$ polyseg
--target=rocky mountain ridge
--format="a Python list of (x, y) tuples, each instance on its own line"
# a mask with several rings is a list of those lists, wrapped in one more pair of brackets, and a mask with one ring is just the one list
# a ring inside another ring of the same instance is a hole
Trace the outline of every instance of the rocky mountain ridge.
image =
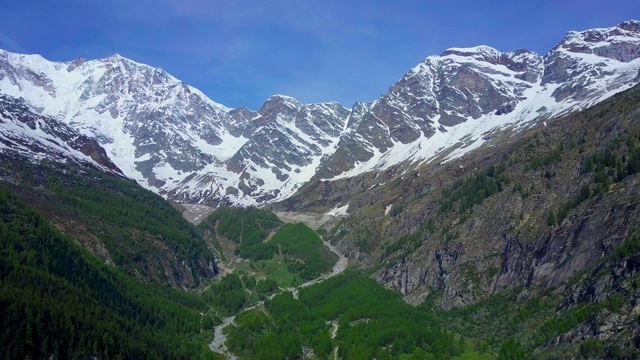
[(637, 86), (586, 110), (549, 120), (520, 132), (499, 134), (471, 156), (444, 162), (433, 162), (410, 168), (400, 164), (379, 172), (329, 182), (318, 181), (305, 187), (302, 192), (277, 205), (278, 210), (292, 210), (323, 213), (337, 204), (348, 207), (349, 216), (325, 224), (326, 237), (342, 252), (375, 269), (377, 281), (402, 293), (409, 302), (420, 303), (427, 297), (437, 293), (440, 307), (449, 308), (472, 304), (489, 295), (519, 287), (528, 291), (561, 288), (607, 258), (637, 232), (640, 163), (639, 98), (640, 88)]
[(515, 128), (574, 110), (586, 108), (640, 82), (640, 21), (628, 21), (610, 28), (571, 32), (544, 57), (523, 49), (505, 53), (486, 46), (447, 49), (441, 56), (431, 56), (410, 71), (374, 103), (355, 103), (350, 110), (337, 103), (302, 104), (290, 97), (278, 95), (271, 98), (256, 112), (245, 108), (230, 109), (211, 100), (202, 93), (161, 70), (126, 59), (118, 55), (100, 60), (77, 59), (71, 62), (50, 62), (37, 55), (21, 55), (0, 51), (0, 93), (23, 99), (34, 111), (67, 124), (82, 134), (96, 139), (123, 173), (148, 188), (178, 202), (239, 205), (253, 205), (279, 201), (291, 196), (303, 185), (313, 180), (346, 178), (382, 170), (403, 162), (419, 164), (436, 158), (453, 159), (477, 148), (502, 129)]
[(17, 99), (7, 95), (0, 94), (0, 150), (9, 151), (27, 158), (31, 158), (35, 160), (45, 157), (52, 160), (65, 163), (70, 162), (85, 167), (89, 167), (121, 177), (124, 177), (120, 169), (111, 161), (106, 152), (93, 138), (80, 134), (70, 126), (48, 117), (33, 113), (23, 99)]

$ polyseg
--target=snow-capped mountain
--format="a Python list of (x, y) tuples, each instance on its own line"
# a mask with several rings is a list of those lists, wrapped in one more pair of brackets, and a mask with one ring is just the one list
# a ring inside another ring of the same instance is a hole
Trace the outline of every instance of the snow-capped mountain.
[[(244, 109), (242, 116), (251, 120), (244, 123), (243, 137), (248, 139), (231, 158), (226, 161), (224, 170), (214, 166), (204, 168), (186, 179), (167, 195), (181, 201), (191, 201), (206, 198), (222, 198), (231, 196), (239, 199), (248, 198), (260, 203), (283, 198), (295, 192), (300, 185), (310, 180), (315, 174), (322, 161), (335, 150), (335, 146), (344, 129), (349, 110), (334, 102), (304, 105), (289, 96), (275, 95), (264, 103), (257, 113)], [(188, 193), (182, 189), (191, 189)]]
[(0, 93), (22, 98), (36, 112), (53, 118), (100, 142), (116, 165), (127, 175), (143, 185), (176, 201), (251, 205), (284, 199), (312, 179), (337, 179), (383, 169), (402, 162), (428, 161), (438, 155), (453, 158), (473, 150), (488, 140), (493, 132), (587, 107), (640, 82), (640, 21), (627, 21), (615, 27), (568, 33), (560, 43), (544, 56), (523, 50), (504, 53), (487, 46), (448, 49), (439, 56), (430, 56), (409, 72), (373, 103), (355, 103), (350, 110), (337, 103), (302, 104), (290, 97), (277, 95), (267, 100), (257, 112), (245, 108), (229, 109), (209, 99), (205, 95), (161, 70), (137, 63), (117, 55), (103, 60), (61, 62), (50, 62), (37, 55), (21, 55), (0, 51)]
[(111, 161), (104, 150), (94, 139), (78, 133), (76, 130), (65, 124), (32, 112), (23, 99), (18, 99), (0, 93), (0, 153), (17, 154), (37, 161), (44, 159), (65, 163), (72, 163), (101, 170), (119, 176), (123, 176), (122, 172)]
[[(321, 175), (331, 179), (353, 176), (363, 172), (383, 169), (406, 160), (423, 161), (449, 151), (448, 158), (460, 156), (476, 148), (489, 139), (492, 132), (507, 126), (519, 125), (588, 107), (640, 82), (640, 21), (627, 21), (615, 27), (568, 33), (565, 38), (544, 57), (526, 50), (503, 53), (486, 46), (447, 49), (441, 56), (431, 56), (410, 71), (373, 105), (357, 124), (357, 128), (342, 137), (334, 154), (326, 163), (327, 168), (319, 170)], [(334, 163), (341, 163), (337, 169)]]
[(23, 98), (39, 113), (50, 116), (75, 128), (82, 134), (96, 138), (125, 173), (142, 184), (152, 188), (160, 188), (168, 179), (159, 174), (164, 167), (178, 173), (198, 170), (211, 161), (212, 153), (219, 153), (220, 149), (232, 151), (227, 144), (222, 148), (216, 147), (228, 138), (235, 139), (224, 127), (220, 116), (229, 110), (210, 100), (199, 91), (177, 80), (162, 70), (139, 64), (117, 55), (101, 60), (86, 61), (79, 59), (68, 63), (50, 62), (37, 55), (22, 55), (0, 52), (0, 88), (2, 93)]

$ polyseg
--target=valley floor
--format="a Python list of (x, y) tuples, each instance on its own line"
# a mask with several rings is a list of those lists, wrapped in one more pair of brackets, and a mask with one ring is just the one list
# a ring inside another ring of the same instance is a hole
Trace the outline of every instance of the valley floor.
[[(347, 269), (348, 259), (336, 250), (334, 246), (323, 240), (324, 245), (340, 258), (335, 264), (330, 272), (322, 275), (315, 279), (310, 280), (296, 287), (292, 287), (284, 289), (281, 288), (278, 292), (269, 296), (270, 299), (283, 292), (291, 292), (296, 300), (298, 297), (299, 289), (308, 287), (314, 285), (338, 275), (342, 273)], [(209, 346), (214, 352), (227, 356), (229, 360), (236, 360), (238, 357), (230, 353), (226, 346), (227, 336), (225, 330), (226, 327), (234, 324), (234, 321), (237, 315), (233, 315), (222, 319), (222, 323), (218, 325), (214, 328), (214, 339)], [(240, 311), (238, 314), (253, 310), (264, 305), (264, 302), (261, 301)], [(283, 222), (293, 219), (291, 217), (286, 217), (282, 215), (284, 213), (276, 213)], [(334, 338), (337, 331), (337, 323), (332, 331), (332, 335)]]

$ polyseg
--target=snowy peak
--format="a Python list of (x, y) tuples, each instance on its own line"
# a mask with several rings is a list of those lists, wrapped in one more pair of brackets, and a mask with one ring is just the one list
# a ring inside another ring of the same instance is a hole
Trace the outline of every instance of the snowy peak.
[(572, 109), (589, 107), (625, 87), (637, 83), (639, 79), (638, 68), (640, 64), (640, 21), (628, 21), (614, 27), (594, 29), (578, 32), (569, 32), (562, 41), (544, 57), (545, 71), (542, 81), (542, 85), (556, 87), (553, 93), (554, 101), (568, 103)]
[[(107, 155), (129, 177), (174, 201), (235, 205), (254, 205), (286, 199), (312, 179), (339, 179), (379, 170), (402, 163), (409, 164), (461, 156), (480, 146), (496, 132), (507, 127), (517, 130), (521, 125), (587, 107), (640, 82), (640, 21), (628, 21), (614, 27), (570, 33), (544, 57), (524, 49), (504, 53), (489, 46), (447, 49), (440, 56), (430, 56), (409, 71), (384, 94), (371, 103), (356, 103), (349, 109), (335, 102), (304, 104), (286, 95), (273, 95), (256, 111), (245, 108), (230, 109), (211, 100), (201, 92), (160, 69), (139, 63), (116, 54), (106, 59), (88, 60), (80, 58), (67, 62), (50, 62), (38, 55), (19, 55), (0, 50), (0, 93), (16, 98), (24, 98), (24, 104), (46, 122), (98, 141)], [(77, 151), (63, 140), (54, 140), (67, 150), (57, 148), (47, 139), (59, 137), (43, 125), (35, 128), (11, 120), (18, 128), (9, 139), (7, 125), (1, 129), (5, 147), (19, 146), (15, 133), (34, 139), (40, 134), (46, 145), (38, 145), (59, 154)]]
[(479, 61), (483, 61), (491, 63), (498, 63), (499, 60), (502, 53), (494, 48), (484, 45), (474, 47), (466, 48), (450, 48), (444, 51), (441, 55), (441, 57), (445, 57), (450, 55), (454, 55), (463, 57), (467, 57), (475, 59)]
[(261, 116), (265, 118), (274, 118), (278, 115), (282, 115), (287, 116), (298, 112), (302, 109), (303, 105), (294, 98), (282, 95), (275, 95), (270, 98), (266, 100), (258, 111)]
[(614, 27), (593, 29), (579, 32), (575, 31), (569, 32), (558, 46), (557, 45), (551, 52), (561, 50), (576, 53), (593, 54), (598, 56), (615, 60), (622, 62), (630, 62), (640, 57), (640, 21), (633, 20), (626, 21)]
[[(471, 48), (451, 48), (445, 51), (441, 56), (428, 58), (427, 61), (441, 61), (447, 59), (457, 63), (473, 65), (476, 67), (482, 67), (483, 63), (489, 71), (493, 70), (499, 72), (505, 73), (509, 76), (512, 75), (520, 79), (533, 83), (537, 81), (542, 74), (543, 66), (543, 60), (541, 56), (528, 50), (524, 49), (504, 53), (487, 46), (480, 46)], [(504, 66), (508, 71), (500, 70), (500, 66)], [(509, 74), (510, 71), (515, 74)]]
[(364, 172), (381, 170), (404, 161), (428, 161), (439, 154), (450, 153), (449, 158), (461, 156), (479, 146), (490, 137), (485, 135), (504, 127), (538, 120), (590, 106), (639, 82), (640, 56), (638, 22), (630, 21), (613, 28), (571, 33), (545, 57), (524, 49), (504, 53), (487, 46), (447, 49), (439, 56), (430, 56), (407, 73), (363, 115), (350, 122), (357, 130), (346, 131), (339, 143), (337, 150), (321, 171), (322, 178), (337, 179), (356, 175)]
[(46, 159), (58, 162), (69, 163), (69, 162), (111, 173), (120, 176), (124, 176), (116, 165), (112, 163), (105, 151), (95, 140), (80, 134), (70, 127), (53, 119), (33, 113), (29, 107), (23, 99), (17, 99), (7, 95), (0, 94), (0, 156), (9, 156), (16, 155), (25, 156), (36, 161)]
[(504, 115), (512, 112), (519, 103), (526, 99), (526, 92), (531, 90), (540, 79), (543, 72), (542, 57), (526, 50), (504, 53), (486, 45), (470, 48), (450, 48), (441, 55), (428, 57), (402, 77), (386, 94), (367, 107), (354, 106), (348, 127), (341, 139), (333, 156), (322, 169), (322, 176), (328, 178), (352, 176), (360, 172), (381, 169), (416, 156), (421, 151), (433, 151), (432, 147), (420, 145), (438, 134), (447, 134), (449, 128), (462, 124), (478, 121), (490, 114)]
[(20, 55), (3, 52), (0, 56), (0, 88), (3, 93), (17, 97), (24, 97), (31, 107), (43, 115), (50, 116), (73, 127), (83, 134), (98, 139), (126, 175), (151, 188), (159, 188), (165, 184), (178, 181), (182, 173), (199, 169), (216, 160), (211, 152), (227, 138), (232, 137), (223, 120), (228, 109), (210, 100), (200, 92), (161, 70), (115, 55), (106, 59), (86, 61), (78, 60), (66, 63), (48, 61), (38, 55)]
[(262, 107), (268, 106), (271, 104), (280, 104), (286, 106), (300, 108), (302, 105), (299, 101), (292, 97), (280, 94), (275, 94), (270, 97), (270, 98), (266, 100)]
[(69, 72), (71, 72), (77, 68), (83, 65), (86, 61), (87, 60), (81, 57), (79, 57), (74, 60), (68, 63), (67, 70)]
[(244, 132), (249, 139), (227, 163), (227, 169), (240, 175), (237, 188), (242, 192), (242, 196), (250, 198), (259, 198), (264, 201), (284, 198), (291, 195), (302, 184), (310, 180), (315, 174), (322, 160), (334, 151), (334, 147), (343, 131), (350, 111), (336, 102), (313, 104), (302, 104), (291, 97), (276, 95), (267, 100), (245, 128)]

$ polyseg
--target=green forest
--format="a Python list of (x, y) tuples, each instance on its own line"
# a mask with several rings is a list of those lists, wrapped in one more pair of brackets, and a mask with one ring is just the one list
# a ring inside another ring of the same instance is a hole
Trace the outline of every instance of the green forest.
[(198, 225), (201, 232), (208, 231), (215, 236), (217, 235), (222, 236), (236, 244), (235, 254), (243, 258), (249, 259), (253, 261), (264, 260), (272, 258), (276, 250), (272, 245), (263, 243), (268, 234), (278, 228), (282, 223), (275, 214), (264, 210), (253, 208), (225, 208), (223, 207), (210, 214), (207, 219)]
[(232, 242), (235, 247), (234, 254), (240, 258), (249, 261), (249, 266), (246, 270), (269, 282), (259, 283), (263, 288), (261, 292), (265, 292), (264, 288), (274, 281), (285, 287), (311, 280), (330, 271), (339, 258), (323, 244), (321, 238), (310, 228), (302, 223), (292, 224), (284, 224), (272, 213), (268, 211), (254, 208), (220, 208), (209, 215), (207, 219), (197, 226), (203, 235), (208, 232), (220, 243), (220, 236)]
[(263, 308), (241, 314), (236, 320), (236, 325), (227, 327), (229, 335), (228, 344), (233, 351), (250, 359), (294, 359), (302, 357), (303, 347), (312, 350), (317, 359), (328, 359), (335, 351), (341, 359), (388, 359), (401, 357), (407, 359), (449, 359), (464, 352), (472, 353), (464, 338), (446, 330), (427, 312), (406, 304), (399, 293), (385, 289), (376, 282), (361, 273), (352, 271), (307, 288), (301, 289), (297, 300), (288, 292), (281, 294), (266, 302)]
[(204, 301), (180, 291), (141, 284), (90, 254), (52, 226), (48, 220), (28, 207), (4, 187), (0, 187), (0, 326), (0, 357), (7, 359), (43, 359), (53, 355), (56, 359), (97, 357), (108, 359), (176, 359), (209, 358), (211, 354), (204, 346), (204, 339), (200, 333), (201, 311), (208, 309)]
[(16, 182), (7, 185), (11, 192), (26, 204), (52, 221), (56, 227), (64, 229), (68, 234), (85, 247), (90, 248), (97, 246), (104, 247), (105, 251), (97, 255), (112, 263), (125, 273), (144, 282), (152, 282), (164, 285), (194, 287), (214, 274), (202, 264), (213, 264), (216, 258), (199, 232), (173, 207), (161, 197), (139, 186), (134, 182), (118, 178), (90, 169), (79, 169), (72, 166), (49, 164), (36, 165), (26, 161), (5, 161), (2, 166), (15, 176)]
[(272, 246), (283, 255), (289, 272), (298, 276), (304, 281), (311, 280), (321, 275), (330, 271), (338, 259), (338, 256), (330, 251), (322, 242), (321, 238), (309, 227), (301, 223), (295, 224), (287, 224), (280, 228), (268, 242)]

